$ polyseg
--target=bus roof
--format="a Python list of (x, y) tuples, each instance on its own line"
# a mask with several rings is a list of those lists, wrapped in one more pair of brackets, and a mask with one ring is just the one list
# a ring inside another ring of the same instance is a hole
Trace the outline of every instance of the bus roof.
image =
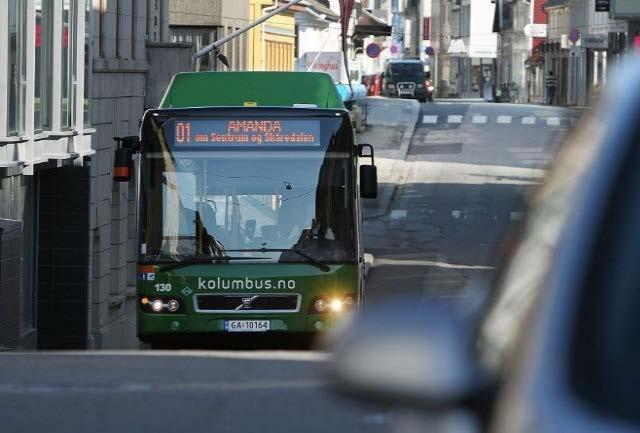
[(291, 107), (297, 104), (314, 105), (319, 108), (345, 109), (342, 100), (330, 75), (316, 72), (190, 72), (176, 74), (170, 83), (159, 108), (218, 107), (268, 106), (275, 107)]

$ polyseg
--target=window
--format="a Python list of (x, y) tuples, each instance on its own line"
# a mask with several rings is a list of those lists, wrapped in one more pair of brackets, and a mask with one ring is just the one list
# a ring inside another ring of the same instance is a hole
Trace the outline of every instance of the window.
[(84, 111), (84, 125), (91, 125), (90, 113), (89, 111), (90, 103), (90, 93), (91, 87), (90, 82), (91, 76), (90, 72), (91, 68), (91, 36), (90, 32), (91, 26), (91, 14), (92, 12), (91, 1), (86, 1), (85, 22), (84, 49), (85, 53), (84, 62), (84, 99), (83, 103)]
[(24, 121), (22, 110), (24, 103), (24, 92), (22, 84), (25, 73), (25, 40), (24, 36), (25, 20), (25, 3), (19, 0), (9, 0), (8, 9), (9, 13), (8, 22), (9, 27), (8, 50), (9, 54), (8, 71), (8, 130), (8, 134), (18, 134), (24, 130)]
[(39, 0), (35, 2), (36, 23), (35, 34), (35, 72), (34, 95), (34, 127), (35, 131), (50, 129), (51, 125), (51, 114), (52, 110), (51, 99), (52, 84), (50, 80), (52, 64), (53, 14), (53, 0)]
[[(210, 29), (192, 28), (183, 27), (185, 28), (173, 28), (172, 31), (171, 42), (177, 42), (192, 43), (195, 53), (215, 40), (215, 32)], [(210, 54), (197, 58), (193, 65), (194, 71), (205, 71), (212, 70), (212, 65), (215, 65), (213, 53), (208, 53)]]
[(72, 125), (73, 103), (74, 97), (73, 93), (75, 81), (74, 59), (75, 59), (74, 51), (75, 41), (75, 12), (77, 9), (77, 4), (76, 0), (63, 0), (62, 5), (63, 10), (62, 15), (63, 22), (61, 72), (61, 128), (68, 128)]

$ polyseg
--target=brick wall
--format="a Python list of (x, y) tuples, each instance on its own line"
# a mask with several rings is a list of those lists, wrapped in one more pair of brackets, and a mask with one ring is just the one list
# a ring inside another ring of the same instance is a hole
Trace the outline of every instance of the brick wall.
[(91, 348), (136, 348), (139, 344), (135, 334), (135, 233), (136, 227), (134, 203), (135, 199), (135, 185), (133, 180), (128, 183), (113, 182), (113, 168), (115, 145), (114, 136), (138, 135), (138, 120), (142, 117), (144, 110), (145, 71), (127, 72), (94, 69), (92, 103), (92, 125), (96, 130), (93, 140), (96, 151), (91, 169), (91, 232), (92, 285), (90, 306), (91, 312)]

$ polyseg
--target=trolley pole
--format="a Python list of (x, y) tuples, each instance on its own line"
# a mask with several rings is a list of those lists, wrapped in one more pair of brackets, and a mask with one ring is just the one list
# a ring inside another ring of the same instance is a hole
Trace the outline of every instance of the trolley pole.
[(226, 43), (256, 26), (299, 3), (304, 0), (291, 0), (291, 1), (277, 8), (253, 22), (214, 42), (194, 53), (194, 60), (205, 55), (212, 51), (217, 55), (219, 54), (219, 48)]

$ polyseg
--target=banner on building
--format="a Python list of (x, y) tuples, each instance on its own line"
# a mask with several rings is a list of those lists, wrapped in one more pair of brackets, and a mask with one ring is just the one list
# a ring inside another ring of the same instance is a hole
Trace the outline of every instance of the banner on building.
[(342, 52), (338, 51), (333, 52), (306, 52), (300, 59), (298, 63), (298, 68), (303, 71), (317, 72), (321, 72), (329, 74), (335, 82), (342, 82), (346, 80), (346, 76), (343, 76), (343, 63)]
[(604, 49), (608, 48), (608, 35), (595, 35), (589, 34), (581, 37), (581, 45), (586, 48), (595, 49)]
[(424, 17), (423, 20), (423, 40), (430, 40), (430, 17)]
[(465, 44), (463, 39), (452, 39), (447, 50), (447, 54), (453, 57), (466, 57), (468, 54), (468, 50)]

